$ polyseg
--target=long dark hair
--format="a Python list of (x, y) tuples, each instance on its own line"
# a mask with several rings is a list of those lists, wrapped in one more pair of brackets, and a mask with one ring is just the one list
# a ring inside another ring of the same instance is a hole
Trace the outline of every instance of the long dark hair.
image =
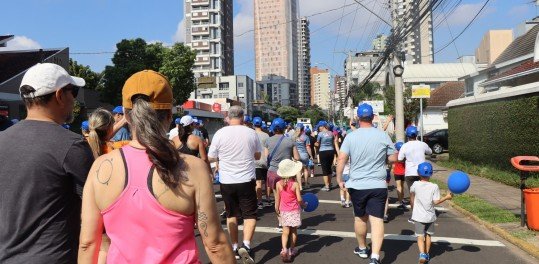
[(176, 189), (182, 179), (182, 174), (183, 162), (173, 144), (168, 140), (163, 123), (170, 114), (170, 110), (154, 110), (149, 103), (149, 98), (144, 95), (137, 95), (132, 97), (133, 109), (125, 111), (131, 121), (132, 129), (136, 130), (136, 138), (141, 145), (145, 147), (146, 151), (151, 161), (154, 165), (162, 181), (171, 189)]
[(193, 133), (193, 129), (192, 125), (186, 126), (185, 127), (181, 124), (179, 124), (178, 129), (178, 137), (180, 141), (180, 142), (184, 143), (188, 141), (189, 136)]

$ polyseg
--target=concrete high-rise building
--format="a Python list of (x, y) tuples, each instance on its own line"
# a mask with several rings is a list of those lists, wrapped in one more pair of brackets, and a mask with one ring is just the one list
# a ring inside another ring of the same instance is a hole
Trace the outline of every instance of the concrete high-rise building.
[(272, 75), (268, 75), (263, 77), (262, 81), (257, 81), (256, 84), (257, 88), (254, 97), (258, 100), (263, 100), (272, 105), (291, 106), (297, 107), (298, 102), (297, 101), (297, 86), (296, 82), (287, 79), (282, 76)]
[(266, 76), (275, 75), (284, 77), (284, 78), (298, 83), (298, 5), (297, 0), (254, 0), (254, 8), (255, 62), (256, 82), (261, 81)]
[(346, 77), (344, 76), (335, 75), (333, 79), (334, 91), (335, 95), (334, 98), (336, 102), (336, 110), (338, 110), (347, 106), (345, 101), (344, 100), (348, 91), (346, 87)]
[(422, 13), (430, 7), (431, 0), (391, 0), (391, 10), (394, 27), (403, 29), (403, 30), (414, 26), (401, 45), (402, 50), (406, 53), (406, 61), (415, 64), (430, 64), (434, 62), (433, 27), (432, 10), (422, 19), (420, 23), (414, 25), (413, 23), (417, 21)]
[(302, 17), (299, 22), (299, 31), (298, 33), (299, 37), (299, 41), (298, 76), (298, 105), (301, 107), (306, 107), (310, 106), (311, 97), (310, 94), (310, 70), (311, 66), (310, 57), (310, 42), (309, 21), (306, 17)]
[(372, 42), (374, 52), (375, 51), (381, 51), (385, 50), (386, 46), (387, 36), (386, 36), (383, 34), (379, 34)]
[[(375, 63), (383, 53), (376, 51), (368, 51), (366, 52), (360, 52), (346, 58), (344, 64), (344, 68), (346, 83), (347, 87), (360, 84), (369, 74)], [(370, 82), (377, 82), (381, 84), (385, 84), (385, 70), (381, 69), (375, 77)]]
[(510, 45), (513, 40), (513, 32), (510, 28), (509, 30), (490, 30), (485, 33), (479, 46), (475, 51), (476, 63), (481, 64), (485, 64), (489, 65), (494, 62), (503, 51)]
[(195, 77), (209, 76), (212, 77), (234, 75), (233, 24), (233, 1), (223, 0), (185, 0), (184, 5), (186, 34), (185, 43), (197, 53), (193, 70)]
[(311, 77), (312, 105), (317, 105), (324, 110), (328, 110), (330, 106), (332, 95), (331, 97), (330, 84), (330, 75), (328, 70), (325, 70), (315, 67), (310, 69)]

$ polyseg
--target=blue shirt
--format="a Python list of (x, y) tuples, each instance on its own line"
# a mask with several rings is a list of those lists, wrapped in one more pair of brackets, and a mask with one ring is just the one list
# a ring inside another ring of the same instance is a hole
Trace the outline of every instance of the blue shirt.
[(301, 134), (295, 141), (296, 147), (298, 151), (301, 156), (308, 156), (307, 147), (307, 145), (311, 145), (309, 137), (304, 134)]
[(333, 133), (329, 131), (324, 131), (326, 132), (321, 132), (318, 134), (317, 141), (320, 142), (320, 147), (319, 151), (323, 151), (334, 150), (334, 138)]
[(385, 132), (373, 127), (371, 128), (360, 128), (347, 135), (339, 151), (348, 154), (350, 161), (350, 178), (346, 183), (346, 187), (359, 190), (382, 188), (387, 188), (386, 177), (386, 157), (395, 153), (395, 148), (389, 136)]
[(111, 140), (112, 141), (114, 142), (119, 141), (127, 141), (131, 140), (131, 134), (129, 130), (124, 126), (120, 128)]

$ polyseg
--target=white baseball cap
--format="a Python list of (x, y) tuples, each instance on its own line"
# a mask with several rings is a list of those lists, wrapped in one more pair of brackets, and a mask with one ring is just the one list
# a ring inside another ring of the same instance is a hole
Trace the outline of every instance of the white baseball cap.
[(56, 64), (50, 63), (38, 63), (27, 70), (22, 80), (20, 87), (28, 85), (34, 88), (35, 92), (27, 95), (23, 95), (24, 97), (31, 98), (46, 95), (55, 92), (69, 84), (79, 87), (85, 86), (85, 80), (81, 78), (72, 76), (62, 67)]
[(183, 116), (180, 120), (180, 125), (181, 123), (183, 127), (191, 125), (194, 121), (193, 117), (189, 115), (187, 115)]

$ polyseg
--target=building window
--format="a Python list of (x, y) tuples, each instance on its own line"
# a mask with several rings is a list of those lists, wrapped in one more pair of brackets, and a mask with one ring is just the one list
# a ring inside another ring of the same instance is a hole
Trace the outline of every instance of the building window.
[(238, 82), (238, 87), (241, 88), (245, 87), (244, 86), (244, 85), (241, 81), (239, 84)]
[(219, 90), (228, 90), (229, 88), (229, 83), (219, 83)]

